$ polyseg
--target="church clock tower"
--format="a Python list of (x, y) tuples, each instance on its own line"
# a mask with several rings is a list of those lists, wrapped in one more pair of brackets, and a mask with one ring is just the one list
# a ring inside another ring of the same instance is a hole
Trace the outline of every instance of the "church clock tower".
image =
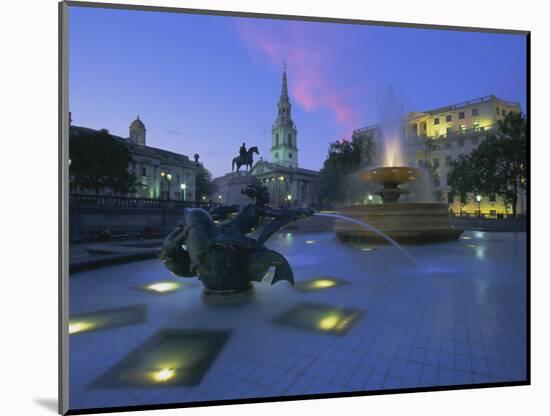
[(273, 124), (272, 133), (271, 162), (282, 166), (294, 168), (298, 167), (297, 131), (294, 123), (291, 117), (291, 104), (289, 100), (287, 87), (286, 64), (283, 64), (283, 71), (281, 95), (278, 104), (278, 116)]

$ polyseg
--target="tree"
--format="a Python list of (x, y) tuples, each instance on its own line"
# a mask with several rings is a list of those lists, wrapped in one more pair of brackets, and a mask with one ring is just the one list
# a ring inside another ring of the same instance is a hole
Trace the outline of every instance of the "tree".
[(330, 143), (327, 158), (320, 173), (319, 194), (322, 201), (330, 203), (336, 203), (353, 200), (357, 198), (365, 192), (366, 184), (356, 178), (356, 175), (360, 169), (368, 165), (372, 162), (374, 155), (374, 149), (373, 142), (371, 137), (355, 137), (351, 141), (343, 140), (337, 141)]
[(199, 201), (202, 197), (207, 195), (209, 196), (216, 192), (218, 187), (212, 180), (212, 173), (201, 164), (203, 163), (199, 163), (197, 167), (196, 176), (196, 200)]
[(495, 133), (489, 136), (468, 156), (453, 164), (449, 176), (449, 184), (452, 194), (457, 195), (463, 200), (467, 198), (467, 193), (478, 193), (488, 195), (495, 194), (503, 198), (506, 203), (511, 204), (513, 215), (516, 215), (519, 192), (526, 189), (527, 157), (527, 148), (526, 121), (524, 115), (520, 113), (509, 112), (504, 119), (498, 122), (498, 127)]
[(70, 190), (75, 191), (93, 191), (97, 196), (101, 192), (111, 191), (116, 194), (126, 194), (135, 192), (136, 176), (128, 170), (133, 160), (129, 149), (127, 145), (116, 140), (105, 130), (84, 132), (70, 138), (69, 153), (71, 162), (70, 167)]
[(450, 171), (448, 172), (447, 183), (451, 188), (450, 193), (451, 198), (458, 198), (461, 207), (469, 202), (469, 194), (475, 191), (475, 178), (470, 157), (464, 156), (452, 162)]
[(520, 191), (526, 189), (527, 157), (527, 132), (525, 116), (521, 113), (509, 112), (504, 119), (499, 121), (496, 133), (487, 137), (471, 155), (472, 167), (476, 173), (475, 183), (479, 192), (487, 195), (492, 194), (501, 196), (506, 202), (512, 206), (512, 212), (515, 217), (517, 210), (517, 203)]

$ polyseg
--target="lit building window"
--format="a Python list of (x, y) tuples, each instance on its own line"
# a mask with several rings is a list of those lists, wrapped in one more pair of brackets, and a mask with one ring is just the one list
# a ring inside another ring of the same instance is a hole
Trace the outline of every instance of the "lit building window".
[(458, 117), (460, 119), (464, 119), (465, 117), (465, 113), (463, 112), (459, 112)]
[(479, 121), (475, 121), (473, 124), (473, 127), (474, 131), (479, 131), (480, 127), (479, 125)]
[(465, 132), (466, 130), (466, 125), (463, 124), (459, 126), (461, 127), (459, 128), (461, 133)]

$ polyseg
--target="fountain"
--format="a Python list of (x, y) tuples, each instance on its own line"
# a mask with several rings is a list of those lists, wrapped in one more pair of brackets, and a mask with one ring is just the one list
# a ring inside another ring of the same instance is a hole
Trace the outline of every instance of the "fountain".
[[(360, 173), (361, 178), (369, 183), (383, 186), (375, 193), (382, 198), (383, 204), (365, 204), (342, 207), (338, 213), (369, 224), (399, 243), (429, 243), (456, 240), (463, 231), (452, 226), (448, 210), (448, 205), (443, 203), (409, 202), (399, 202), (400, 196), (411, 192), (409, 190), (400, 188), (401, 185), (417, 182), (423, 173), (420, 169), (400, 166), (388, 166), (365, 170)], [(335, 227), (336, 234), (342, 242), (386, 242), (379, 234), (364, 228), (359, 228), (349, 222), (337, 221)]]

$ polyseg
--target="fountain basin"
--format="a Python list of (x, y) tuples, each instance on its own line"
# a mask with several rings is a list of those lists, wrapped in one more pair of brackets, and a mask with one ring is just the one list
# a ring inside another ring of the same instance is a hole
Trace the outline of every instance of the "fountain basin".
[[(421, 244), (457, 240), (464, 230), (454, 228), (451, 223), (447, 204), (439, 203), (387, 203), (383, 204), (354, 205), (342, 207), (338, 210), (340, 214), (369, 224), (382, 232), (399, 243), (410, 244)], [(335, 231), (338, 238), (343, 242), (387, 243), (384, 239), (375, 233), (350, 222), (339, 220), (335, 222)]]

